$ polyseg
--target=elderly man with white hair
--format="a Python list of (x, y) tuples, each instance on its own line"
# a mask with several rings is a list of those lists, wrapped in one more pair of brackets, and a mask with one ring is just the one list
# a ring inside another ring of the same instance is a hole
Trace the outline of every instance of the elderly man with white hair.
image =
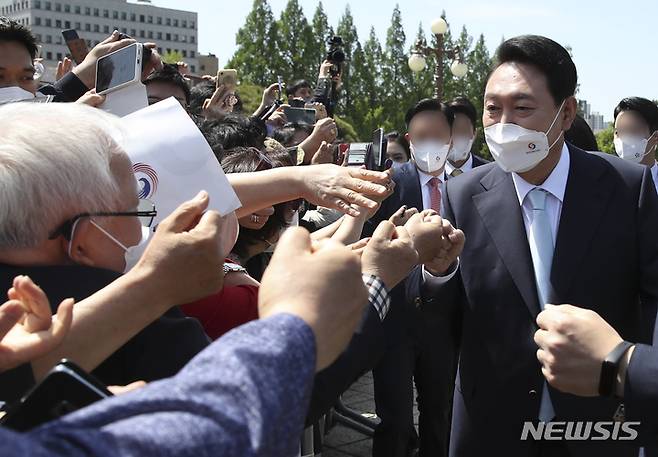
[[(140, 202), (129, 158), (113, 138), (121, 133), (116, 119), (97, 110), (76, 104), (14, 104), (0, 108), (0, 196), (0, 282), (0, 288), (8, 288), (15, 276), (26, 273), (46, 290), (51, 303), (55, 304), (70, 296), (80, 301), (113, 282), (137, 262), (155, 209), (147, 202)], [(157, 320), (152, 312), (130, 316), (145, 329), (135, 325), (127, 332), (119, 321), (108, 320), (107, 325), (93, 337), (94, 345), (80, 341), (67, 347), (77, 355), (72, 358), (107, 384), (123, 385), (139, 379), (149, 381), (171, 376), (209, 343), (196, 320), (185, 318), (175, 306)], [(372, 207), (377, 203), (370, 197), (387, 195), (388, 174), (326, 165), (314, 167), (291, 167), (287, 170), (275, 170), (229, 177), (243, 204), (240, 212), (245, 214), (269, 205), (302, 197), (314, 203), (354, 212), (355, 206)], [(3, 399), (12, 400), (20, 396), (34, 379), (43, 376), (52, 365), (52, 360), (12, 371), (0, 377)], [(170, 297), (164, 310), (161, 301), (155, 300), (151, 307), (161, 313), (173, 305), (188, 302), (209, 294), (208, 290), (181, 287), (174, 280), (156, 295)], [(235, 240), (235, 214), (223, 222), (224, 240)], [(182, 264), (177, 272), (184, 276), (197, 274), (193, 265)], [(62, 355), (72, 357), (63, 349)]]

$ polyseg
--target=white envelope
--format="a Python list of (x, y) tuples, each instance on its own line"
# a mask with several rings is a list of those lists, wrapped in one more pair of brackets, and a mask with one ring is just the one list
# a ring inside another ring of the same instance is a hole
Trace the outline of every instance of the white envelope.
[(120, 117), (124, 117), (148, 106), (148, 99), (145, 85), (139, 82), (106, 94), (106, 98), (104, 103), (99, 108), (105, 111)]
[(209, 209), (217, 210), (223, 217), (241, 206), (239, 199), (230, 185), (221, 167), (204, 137), (186, 112), (175, 98), (171, 97), (162, 101), (122, 118), (125, 135), (120, 142), (132, 161), (136, 178), (139, 184), (140, 198), (147, 198), (155, 203), (158, 214), (154, 221), (152, 228), (170, 214), (182, 203), (193, 198), (202, 190), (206, 190), (210, 196)]

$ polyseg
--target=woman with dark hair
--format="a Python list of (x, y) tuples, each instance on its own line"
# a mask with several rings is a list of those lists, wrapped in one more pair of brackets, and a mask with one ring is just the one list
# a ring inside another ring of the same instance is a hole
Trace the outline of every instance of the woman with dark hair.
[(387, 155), (394, 163), (404, 163), (409, 161), (410, 155), (410, 149), (409, 144), (404, 135), (396, 131), (385, 134), (388, 142), (387, 149)]

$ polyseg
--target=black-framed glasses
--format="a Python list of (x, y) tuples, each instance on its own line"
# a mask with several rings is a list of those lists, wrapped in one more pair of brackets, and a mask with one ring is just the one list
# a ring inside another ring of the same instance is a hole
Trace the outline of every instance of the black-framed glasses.
[(51, 241), (61, 235), (67, 240), (71, 240), (73, 226), (78, 219), (89, 217), (138, 217), (142, 226), (151, 227), (154, 219), (157, 215), (157, 211), (153, 202), (145, 199), (140, 199), (138, 206), (137, 211), (127, 212), (105, 212), (83, 213), (78, 214), (62, 223), (57, 229), (50, 233), (49, 238)]

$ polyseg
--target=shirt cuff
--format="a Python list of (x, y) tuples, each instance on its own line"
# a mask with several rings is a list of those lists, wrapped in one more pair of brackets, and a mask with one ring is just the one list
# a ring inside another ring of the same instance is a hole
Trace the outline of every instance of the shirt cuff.
[(438, 285), (446, 283), (452, 279), (456, 273), (459, 267), (460, 263), (459, 256), (456, 261), (446, 274), (442, 276), (435, 276), (426, 270), (424, 265), (422, 265), (422, 273), (423, 283), (428, 282)]
[(378, 277), (371, 275), (363, 274), (362, 276), (364, 284), (368, 288), (369, 302), (374, 307), (378, 314), (382, 322), (389, 311), (391, 304), (391, 300), (390, 295), (383, 282)]

